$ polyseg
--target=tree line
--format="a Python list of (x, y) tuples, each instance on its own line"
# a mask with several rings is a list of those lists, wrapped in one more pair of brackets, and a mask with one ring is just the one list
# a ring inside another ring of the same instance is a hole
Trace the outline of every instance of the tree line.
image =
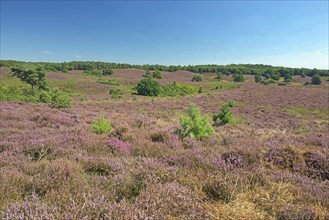
[(172, 72), (181, 70), (185, 70), (200, 74), (205, 73), (218, 73), (227, 75), (236, 74), (244, 74), (259, 75), (277, 77), (283, 77), (287, 75), (294, 75), (309, 76), (311, 77), (315, 75), (325, 76), (329, 76), (329, 71), (321, 69), (295, 68), (280, 67), (276, 67), (268, 65), (258, 64), (240, 64), (218, 65), (214, 64), (206, 65), (189, 65), (185, 66), (177, 65), (172, 65), (168, 66), (155, 64), (133, 65), (132, 64), (103, 62), (97, 61), (98, 62), (90, 61), (76, 61), (59, 63), (45, 62), (25, 62), (13, 60), (0, 60), (0, 67), (13, 67), (21, 64), (38, 65), (42, 65), (46, 71), (61, 71), (65, 72), (69, 70), (83, 70), (87, 71), (98, 70), (104, 70), (119, 69), (132, 68), (141, 69), (147, 71), (165, 71)]

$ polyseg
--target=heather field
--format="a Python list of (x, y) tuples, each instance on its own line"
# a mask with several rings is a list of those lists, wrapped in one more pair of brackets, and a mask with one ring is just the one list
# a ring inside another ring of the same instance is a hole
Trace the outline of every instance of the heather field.
[[(160, 85), (167, 85), (173, 82), (198, 89), (195, 93), (182, 96), (165, 96), (151, 97), (134, 94), (134, 87), (145, 75), (145, 70), (130, 68), (114, 69), (113, 74), (104, 76), (86, 75), (83, 71), (47, 72), (48, 83), (69, 94), (73, 100), (71, 108), (63, 109), (52, 108), (46, 103), (40, 103), (32, 96), (25, 101), (30, 86), (13, 76), (9, 68), (0, 68), (0, 84), (7, 93), (7, 100), (0, 102), (0, 219), (149, 219), (215, 219), (233, 220), (238, 219), (329, 220), (329, 86), (328, 77), (321, 76), (321, 85), (305, 85), (312, 77), (292, 76), (292, 82), (285, 85), (255, 83), (253, 75), (245, 75), (245, 82), (233, 82), (232, 75), (224, 75), (220, 81), (215, 79), (216, 73), (203, 73), (201, 82), (192, 82), (190, 78), (200, 75), (186, 70), (169, 72), (163, 71), (163, 79), (156, 79)], [(199, 107), (203, 115), (208, 115), (210, 119), (229, 101), (235, 102), (231, 112), (237, 122), (223, 125), (213, 124), (214, 131), (209, 137), (192, 139), (188, 137), (182, 138), (176, 131), (181, 127), (180, 118), (186, 114), (186, 110), (193, 104)], [(93, 125), (101, 115), (110, 120), (112, 129), (101, 134), (94, 132)], [(109, 89), (120, 89), (120, 94), (109, 94)], [(284, 81), (282, 76), (278, 82)]]

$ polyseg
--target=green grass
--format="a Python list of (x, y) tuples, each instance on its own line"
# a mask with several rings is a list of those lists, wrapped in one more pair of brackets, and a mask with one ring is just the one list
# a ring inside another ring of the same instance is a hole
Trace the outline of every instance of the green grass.
[(316, 109), (308, 108), (301, 106), (295, 106), (291, 107), (286, 109), (286, 110), (291, 116), (304, 119), (315, 118), (317, 119), (328, 120), (329, 110), (325, 108), (321, 108)]

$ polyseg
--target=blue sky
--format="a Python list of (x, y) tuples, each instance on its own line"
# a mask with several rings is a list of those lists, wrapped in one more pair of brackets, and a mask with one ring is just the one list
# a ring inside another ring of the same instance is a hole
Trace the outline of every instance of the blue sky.
[(251, 63), (259, 63), (290, 67), (329, 68), (328, 59), (328, 1), (186, 1), (5, 1), (1, 1), (1, 59), (11, 59), (27, 61), (46, 61), (57, 62), (79, 60), (104, 61), (137, 64), (162, 64), (167, 65)]

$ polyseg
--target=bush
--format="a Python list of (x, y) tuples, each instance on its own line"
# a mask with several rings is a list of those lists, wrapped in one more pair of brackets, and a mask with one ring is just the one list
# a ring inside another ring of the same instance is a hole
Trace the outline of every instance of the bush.
[(120, 85), (119, 82), (118, 82), (115, 80), (110, 80), (112, 79), (106, 80), (102, 79), (98, 79), (97, 82), (103, 84), (111, 85), (115, 86), (119, 86)]
[(110, 121), (102, 115), (97, 119), (97, 121), (92, 126), (92, 128), (96, 134), (102, 134), (106, 132), (108, 132), (112, 130), (112, 127)]
[(314, 75), (312, 78), (312, 84), (318, 85), (321, 84), (321, 79), (319, 75)]
[(186, 137), (198, 139), (209, 136), (215, 131), (209, 122), (209, 118), (206, 116), (202, 116), (200, 110), (197, 106), (193, 105), (188, 109), (186, 116), (182, 116), (180, 119), (181, 128), (177, 132), (180, 136), (182, 138)]
[(292, 76), (290, 74), (286, 74), (284, 77), (284, 82), (291, 82), (292, 80)]
[(271, 79), (278, 81), (280, 78), (280, 74), (278, 73), (272, 73), (270, 76)]
[(69, 97), (67, 93), (62, 92), (58, 90), (54, 90), (51, 92), (51, 96), (50, 107), (53, 108), (58, 108), (56, 109), (65, 108), (71, 108), (72, 103), (72, 99)]
[(42, 91), (39, 96), (39, 101), (43, 103), (50, 103), (52, 99), (50, 94), (48, 92)]
[(193, 86), (186, 84), (173, 82), (172, 84), (169, 84), (161, 86), (160, 96), (176, 96), (180, 95), (182, 96), (192, 94), (197, 92), (197, 88)]
[(306, 76), (305, 73), (302, 73), (301, 76), (303, 78), (307, 77)]
[(233, 77), (233, 81), (236, 82), (244, 82), (245, 80), (243, 74), (234, 74)]
[(220, 80), (221, 80), (222, 76), (222, 73), (219, 72), (219, 74), (218, 72), (215, 78), (215, 79)]
[(153, 78), (162, 79), (163, 79), (163, 76), (161, 72), (157, 70), (152, 74)]
[(201, 82), (202, 81), (202, 77), (198, 75), (195, 76), (194, 75), (191, 81), (194, 82)]
[(111, 69), (103, 69), (102, 75), (112, 75), (113, 74), (113, 70)]
[(137, 85), (136, 87), (138, 95), (153, 96), (158, 96), (160, 92), (160, 87), (159, 83), (155, 80), (151, 78), (144, 78), (146, 79), (142, 79)]
[(1, 85), (0, 86), (0, 101), (3, 101), (7, 99), (7, 98)]
[(213, 116), (213, 120), (215, 123), (215, 124), (219, 125), (232, 124), (236, 123), (236, 120), (233, 118), (231, 110), (234, 106), (234, 102), (231, 101), (225, 104), (221, 107), (221, 112)]
[(255, 75), (255, 77), (254, 78), (256, 83), (260, 83), (262, 81), (262, 77), (259, 75)]

